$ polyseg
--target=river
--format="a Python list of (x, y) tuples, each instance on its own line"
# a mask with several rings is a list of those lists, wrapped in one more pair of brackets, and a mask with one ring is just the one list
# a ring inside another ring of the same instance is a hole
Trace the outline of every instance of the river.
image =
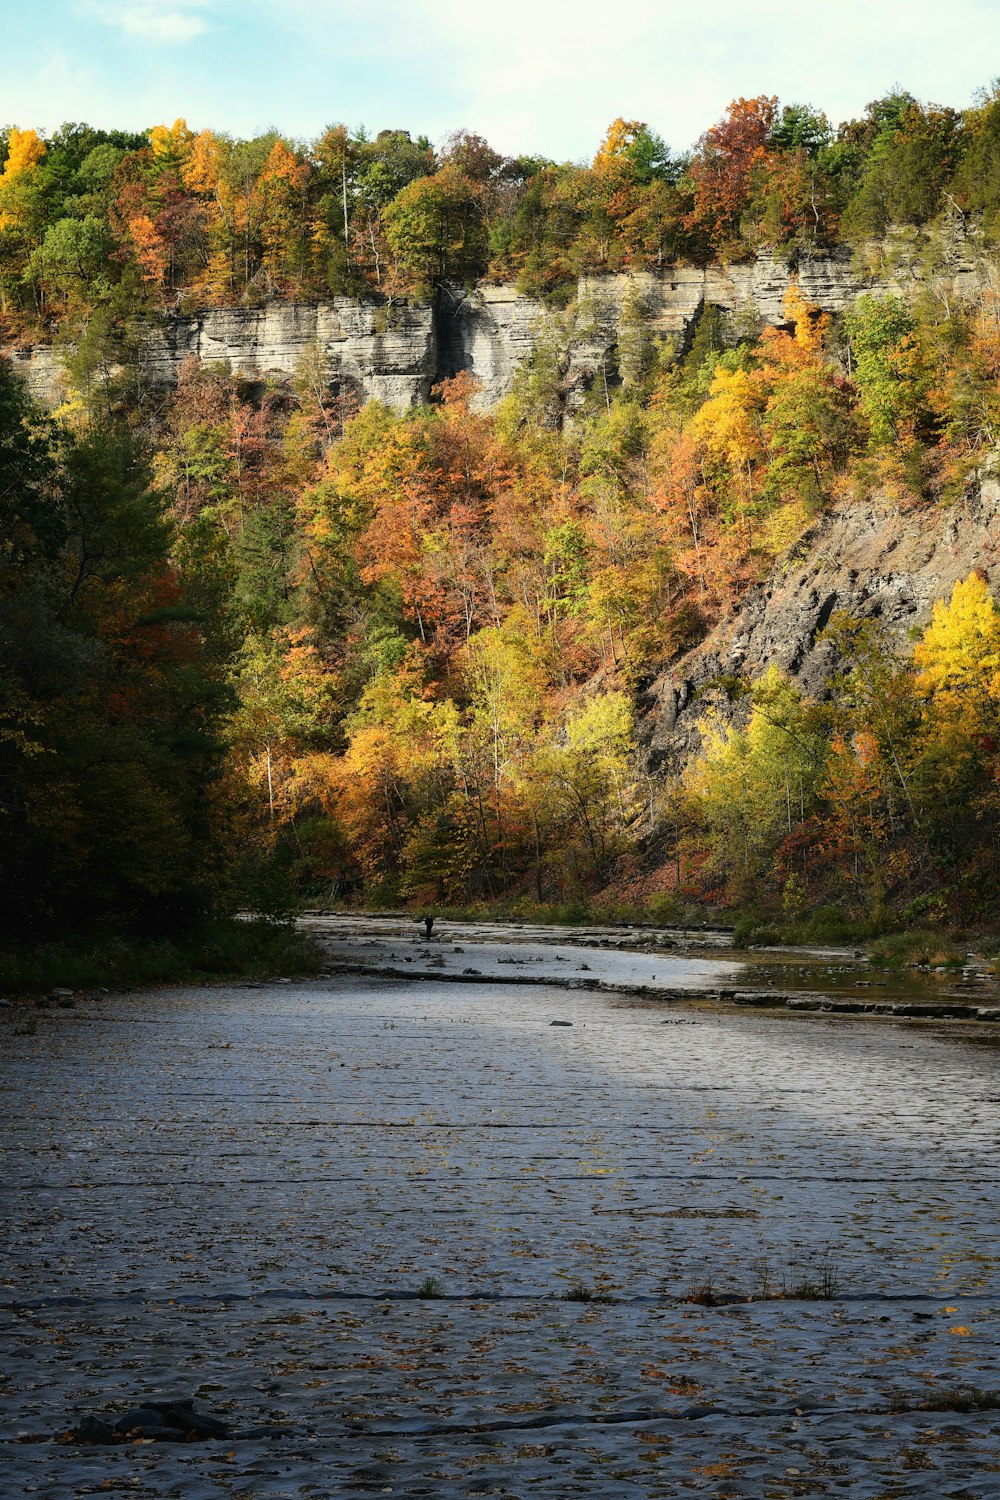
[[(120, 995), (65, 1011), (2, 1015), (4, 1133), (0, 1493), (62, 1499), (101, 1491), (140, 1497), (527, 1496), (974, 1496), (1000, 1496), (1000, 1414), (981, 1393), (1000, 1390), (998, 1240), (1000, 1102), (995, 1029), (778, 1014), (529, 982), (535, 962), (612, 983), (616, 964), (646, 982), (705, 989), (732, 983), (735, 959), (723, 955), (625, 955), (578, 947), (566, 934), (517, 934), (492, 952), (470, 933), (445, 932), (446, 961), (480, 973), (408, 981), (340, 971), (317, 980)], [(51, 1441), (87, 1414), (108, 1415), (155, 1396), (188, 1396), (235, 1429), (226, 1441), (91, 1448)], [(442, 954), (398, 926), (379, 940), (426, 964)], [(371, 931), (340, 933), (332, 960), (354, 964)], [(525, 959), (514, 985), (486, 971), (511, 956)]]

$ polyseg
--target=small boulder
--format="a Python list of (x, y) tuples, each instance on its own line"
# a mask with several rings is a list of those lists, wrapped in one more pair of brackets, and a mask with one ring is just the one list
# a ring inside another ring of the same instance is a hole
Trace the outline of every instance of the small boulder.
[(140, 1406), (128, 1409), (113, 1426), (115, 1431), (121, 1438), (152, 1438), (156, 1440), (168, 1440), (183, 1441), (186, 1437), (186, 1430), (176, 1422), (168, 1420), (166, 1414), (150, 1406)]
[(92, 1446), (116, 1444), (140, 1439), (164, 1442), (189, 1442), (228, 1438), (231, 1434), (228, 1424), (210, 1415), (196, 1412), (190, 1398), (170, 1401), (145, 1401), (128, 1409), (112, 1424), (102, 1418), (91, 1415), (84, 1416), (78, 1426), (59, 1438), (61, 1442)]
[(64, 1434), (60, 1441), (68, 1443), (74, 1442), (84, 1445), (109, 1445), (119, 1440), (113, 1426), (99, 1418), (87, 1414), (81, 1421), (77, 1427)]

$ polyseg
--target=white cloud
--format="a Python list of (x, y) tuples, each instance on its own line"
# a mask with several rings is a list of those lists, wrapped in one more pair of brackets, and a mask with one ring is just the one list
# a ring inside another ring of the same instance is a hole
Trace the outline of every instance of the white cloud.
[(166, 4), (158, 4), (156, 0), (126, 0), (125, 4), (117, 0), (88, 0), (82, 12), (132, 37), (164, 43), (181, 43), (191, 41), (212, 29), (202, 14), (210, 0), (167, 0)]
[[(431, 133), (440, 126), (434, 115), (449, 112), (440, 129), (465, 125), (487, 136), (499, 149), (573, 155), (593, 151), (614, 115), (647, 119), (678, 149), (691, 144), (737, 95), (778, 94), (783, 102), (804, 101), (825, 109), (835, 123), (852, 116), (898, 81), (919, 96), (962, 106), (977, 85), (987, 84), (1000, 46), (1000, 9), (995, 0), (949, 0), (947, 26), (942, 24), (941, 0), (841, 0), (835, 7), (804, 8), (798, 0), (714, 0), (711, 6), (684, 0), (633, 0), (610, 8), (605, 0), (505, 0), (501, 7), (462, 0), (384, 0), (368, 14), (349, 11), (347, 0), (285, 0), (284, 15), (317, 52), (326, 50), (332, 59), (346, 45), (369, 64), (368, 85), (406, 74), (410, 98), (422, 91), (427, 102), (422, 122)], [(260, 17), (270, 0), (242, 0)]]
[(827, 110), (835, 122), (855, 113), (898, 80), (918, 94), (960, 105), (968, 100), (969, 79), (985, 84), (1000, 37), (996, 0), (950, 0), (948, 27), (942, 28), (940, 0), (841, 1), (837, 7), (804, 9), (788, 0), (716, 0), (712, 6), (695, 6), (688, 0), (634, 0), (609, 10), (605, 0), (507, 0), (502, 7), (469, 5), (466, 0), (423, 0), (415, 9), (447, 50), (480, 121), (502, 130), (516, 111), (525, 113), (538, 138), (550, 131), (568, 141), (580, 119), (600, 119), (604, 125), (616, 114), (639, 115), (656, 124), (676, 147), (686, 145), (713, 122), (733, 96), (778, 93), (785, 102), (804, 98)]
[[(252, 134), (272, 124), (302, 137), (314, 136), (331, 120), (425, 132), (434, 140), (461, 126), (479, 132), (501, 151), (545, 154), (560, 159), (590, 158), (615, 115), (646, 120), (675, 150), (689, 147), (737, 95), (777, 94), (783, 102), (807, 102), (825, 110), (835, 124), (863, 111), (865, 104), (900, 83), (922, 98), (961, 107), (991, 78), (1000, 49), (999, 0), (949, 0), (946, 26), (939, 0), (840, 0), (836, 6), (805, 8), (799, 0), (719, 0), (635, 0), (610, 8), (605, 0), (507, 0), (499, 7), (468, 0), (381, 0), (366, 8), (348, 0), (227, 0), (38, 0), (75, 17), (77, 24), (34, 33), (20, 60), (10, 54), (5, 72), (5, 116), (52, 128), (67, 117), (135, 128), (178, 115), (237, 134)], [(45, 48), (63, 50), (71, 65), (52, 74)]]

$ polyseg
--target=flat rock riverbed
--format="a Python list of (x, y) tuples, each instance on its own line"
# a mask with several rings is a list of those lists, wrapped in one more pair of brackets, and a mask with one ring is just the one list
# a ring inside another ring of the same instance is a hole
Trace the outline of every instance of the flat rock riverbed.
[[(335, 975), (326, 980), (123, 995), (68, 1011), (0, 1014), (4, 1156), (0, 1282), (0, 1492), (5, 1496), (331, 1497), (336, 1496), (713, 1496), (1000, 1497), (1000, 1413), (983, 1393), (1000, 1391), (1000, 1153), (997, 1030), (767, 1015), (482, 979), (473, 985)], [(234, 1429), (225, 1441), (87, 1448), (52, 1441), (88, 1413), (113, 1418), (142, 1398), (190, 1397)]]
[(743, 968), (742, 960), (724, 956), (730, 940), (728, 934), (595, 927), (574, 929), (501, 923), (436, 922), (431, 939), (424, 937), (423, 923), (396, 916), (308, 915), (299, 924), (320, 941), (334, 969), (410, 978), (421, 975), (440, 981), (499, 981), (562, 987), (700, 993), (733, 981)]

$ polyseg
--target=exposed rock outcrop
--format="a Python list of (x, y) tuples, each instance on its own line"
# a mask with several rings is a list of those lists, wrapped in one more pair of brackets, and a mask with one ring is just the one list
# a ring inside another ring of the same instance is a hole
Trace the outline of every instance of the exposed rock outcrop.
[(477, 404), (483, 409), (491, 409), (509, 392), (518, 366), (536, 349), (544, 330), (555, 322), (553, 313), (542, 303), (520, 293), (511, 285), (485, 285), (473, 291), (449, 285), (442, 289), (438, 305), (439, 350), (438, 361), (441, 374), (450, 377), (466, 370), (482, 384)]
[[(192, 356), (207, 363), (227, 362), (234, 372), (252, 379), (291, 378), (304, 354), (315, 347), (326, 357), (333, 382), (353, 389), (363, 399), (377, 399), (401, 411), (426, 401), (437, 372), (436, 322), (430, 305), (376, 305), (339, 297), (320, 303), (271, 302), (260, 308), (213, 308), (192, 316), (170, 315), (150, 325), (143, 337), (143, 373), (150, 384), (167, 387), (176, 383), (182, 363)], [(34, 397), (53, 406), (63, 398), (66, 382), (62, 360), (50, 345), (38, 345), (31, 349), (10, 351), (15, 368), (21, 370)]]
[(842, 502), (829, 511), (760, 585), (751, 590), (733, 616), (719, 624), (708, 639), (655, 681), (646, 696), (645, 759), (650, 769), (677, 766), (700, 745), (698, 723), (711, 705), (729, 713), (728, 699), (720, 680), (738, 673), (752, 681), (773, 664), (788, 673), (809, 696), (823, 696), (825, 679), (834, 664), (832, 643), (819, 637), (835, 611), (881, 620), (901, 646), (908, 644), (909, 631), (928, 622), (934, 601), (949, 594), (954, 583), (979, 567), (994, 590), (1000, 589), (1000, 481), (986, 476), (966, 499), (947, 506), (921, 505), (901, 510), (898, 503), (875, 499)]
[[(442, 286), (433, 302), (361, 302), (344, 297), (302, 303), (272, 302), (257, 308), (213, 308), (188, 316), (172, 313), (148, 325), (142, 334), (144, 374), (152, 384), (169, 388), (186, 358), (228, 362), (234, 372), (252, 378), (290, 378), (305, 351), (315, 346), (328, 360), (332, 381), (365, 399), (376, 398), (401, 411), (426, 401), (435, 381), (467, 370), (481, 382), (478, 406), (489, 410), (509, 392), (518, 367), (543, 344), (558, 361), (561, 409), (571, 414), (596, 380), (613, 387), (620, 379), (623, 312), (638, 318), (645, 342), (675, 355), (687, 347), (702, 309), (713, 305), (760, 323), (780, 324), (785, 317), (784, 298), (794, 278), (806, 300), (826, 312), (841, 312), (868, 288), (911, 294), (929, 275), (921, 244), (899, 235), (888, 244), (872, 247), (870, 275), (858, 270), (846, 246), (801, 258), (793, 270), (784, 256), (764, 252), (748, 262), (704, 267), (674, 263), (654, 272), (581, 277), (571, 306), (559, 310), (521, 293), (512, 285)], [(67, 381), (60, 354), (49, 344), (7, 351), (37, 399), (54, 406), (62, 399)], [(934, 276), (936, 288), (945, 301), (960, 300), (978, 287), (984, 270), (962, 235), (944, 245)]]
[[(483, 285), (473, 290), (445, 285), (434, 303), (364, 303), (340, 296), (317, 303), (271, 302), (259, 308), (212, 308), (190, 316), (171, 314), (149, 325), (143, 334), (143, 373), (152, 385), (167, 387), (175, 383), (184, 360), (193, 356), (205, 362), (227, 362), (235, 373), (255, 379), (291, 377), (305, 351), (316, 347), (328, 360), (332, 379), (364, 399), (376, 398), (401, 411), (427, 400), (434, 381), (467, 370), (481, 382), (480, 407), (490, 409), (508, 393), (519, 365), (546, 339), (559, 351), (564, 405), (571, 412), (596, 378), (618, 384), (618, 345), (624, 304), (631, 297), (649, 341), (676, 353), (686, 346), (702, 308), (712, 304), (774, 324), (783, 321), (782, 303), (793, 275), (783, 258), (763, 254), (750, 263), (725, 267), (666, 266), (661, 272), (581, 277), (576, 299), (566, 311), (549, 308), (510, 285)], [(805, 298), (825, 310), (838, 312), (865, 289), (846, 252), (838, 251), (803, 262), (797, 273)], [(8, 351), (37, 400), (56, 405), (66, 392), (66, 377), (60, 354), (49, 344)]]
[(619, 347), (623, 310), (630, 300), (649, 342), (677, 355), (687, 347), (700, 312), (709, 304), (774, 325), (785, 319), (784, 298), (796, 277), (806, 300), (831, 313), (843, 310), (865, 290), (869, 282), (852, 268), (850, 253), (839, 250), (804, 261), (794, 272), (783, 257), (765, 253), (749, 263), (727, 266), (669, 265), (656, 272), (580, 277), (575, 300), (565, 311), (552, 310), (508, 285), (444, 289), (440, 310), (440, 365), (445, 375), (468, 369), (482, 384), (479, 405), (488, 410), (508, 393), (518, 366), (546, 339), (560, 358), (564, 404), (570, 412), (595, 380), (619, 381)]

